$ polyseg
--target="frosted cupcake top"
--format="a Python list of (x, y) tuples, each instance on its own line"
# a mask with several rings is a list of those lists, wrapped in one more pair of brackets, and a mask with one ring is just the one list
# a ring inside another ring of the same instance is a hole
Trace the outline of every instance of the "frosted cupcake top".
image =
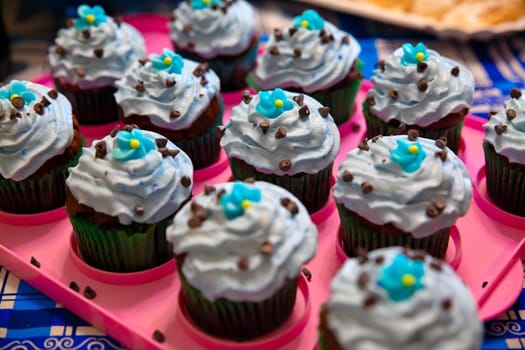
[(100, 213), (118, 218), (121, 224), (128, 225), (133, 222), (150, 224), (158, 222), (175, 213), (184, 202), (190, 197), (192, 188), (193, 166), (188, 156), (164, 137), (156, 133), (125, 126), (124, 130), (119, 131), (116, 129), (109, 135), (100, 140), (94, 140), (92, 146), (84, 149), (77, 166), (70, 168), (70, 173), (66, 181), (66, 185), (78, 202)]
[(498, 112), (491, 113), (489, 121), (483, 125), (486, 134), (484, 139), (494, 146), (496, 152), (501, 155), (505, 156), (512, 163), (525, 164), (525, 95), (525, 90), (512, 89), (511, 94), (511, 98), (506, 100), (502, 108)]
[(329, 108), (325, 107), (309, 96), (276, 89), (272, 91), (263, 91), (254, 96), (245, 93), (243, 100), (240, 104), (232, 109), (232, 116), (224, 131), (220, 144), (225, 150), (230, 158), (238, 158), (255, 167), (261, 172), (279, 175), (293, 175), (299, 173), (316, 173), (325, 168), (335, 159), (340, 147), (340, 138), (338, 130), (329, 112)]
[(381, 349), (404, 350), (479, 349), (482, 341), (482, 324), (478, 317), (476, 305), (470, 292), (461, 280), (448, 265), (423, 253), (414, 251), (405, 251), (399, 247), (392, 247), (373, 251), (356, 259), (348, 259), (331, 283), (331, 294), (325, 305), (327, 309), (327, 327), (335, 336), (342, 349), (347, 350)]
[(371, 79), (373, 86), (367, 96), (367, 101), (370, 111), (377, 117), (385, 122), (396, 120), (407, 125), (416, 125), (424, 127), (438, 121), (447, 115), (453, 113), (461, 113), (470, 107), (473, 101), (474, 87), (475, 82), (472, 74), (467, 68), (456, 62), (440, 55), (435, 50), (427, 50), (423, 44), (419, 43), (415, 47), (410, 44), (405, 44), (385, 60), (379, 61)]
[(356, 39), (347, 33), (338, 29), (332, 24), (326, 21), (313, 10), (307, 10), (301, 16), (295, 17), (292, 27), (287, 29), (276, 29), (269, 39), (264, 53), (257, 60), (257, 65), (255, 70), (250, 76), (258, 89), (265, 90), (279, 87), (284, 89), (293, 87), (299, 88), (308, 93), (329, 88), (345, 78), (350, 71), (360, 52), (361, 48)]
[(69, 101), (63, 96), (45, 86), (25, 81), (14, 80), (4, 86), (0, 87), (0, 174), (4, 178), (16, 181), (21, 181), (33, 174), (48, 160), (63, 153), (73, 140), (74, 134), (72, 115), (72, 107)]
[(149, 116), (150, 121), (155, 125), (166, 129), (179, 130), (190, 127), (194, 122), (210, 104), (211, 100), (220, 95), (220, 81), (216, 74), (210, 69), (206, 63), (199, 64), (193, 61), (184, 59), (169, 49), (164, 49), (161, 55), (153, 54), (149, 56), (149, 60), (136, 63), (126, 76), (116, 82), (117, 90), (114, 97), (126, 116), (134, 114)]
[(248, 48), (255, 33), (254, 14), (252, 6), (244, 0), (193, 0), (180, 2), (179, 6), (173, 11), (173, 17), (169, 24), (171, 40), (179, 47), (195, 52), (200, 56), (207, 59), (222, 55), (235, 55), (239, 54)]
[(418, 138), (416, 130), (410, 130), (408, 135), (381, 137), (375, 137), (368, 141), (363, 141), (358, 148), (349, 152), (346, 159), (340, 166), (333, 192), (337, 203), (342, 203), (346, 208), (376, 225), (392, 224), (397, 228), (417, 238), (422, 238), (453, 225), (459, 217), (465, 215), (471, 202), (472, 186), (468, 171), (460, 159), (446, 147), (443, 139), (433, 140)]
[(291, 193), (275, 185), (264, 182), (246, 183), (235, 182), (206, 187), (204, 191), (181, 209), (167, 230), (167, 240), (172, 243), (175, 255), (184, 255), (182, 271), (189, 284), (197, 289), (210, 301), (223, 297), (233, 301), (257, 302), (270, 297), (283, 285), (286, 279), (294, 279), (300, 274), (301, 266), (315, 255), (317, 240), (317, 228), (312, 222), (306, 209)]
[(76, 85), (82, 88), (93, 88), (113, 85), (115, 80), (121, 78), (136, 60), (145, 57), (145, 44), (141, 34), (133, 27), (107, 16), (100, 6), (91, 7), (86, 5), (80, 5), (78, 9), (78, 18), (71, 22), (69, 28), (60, 29), (53, 45), (49, 48), (48, 57), (53, 77), (64, 83)]

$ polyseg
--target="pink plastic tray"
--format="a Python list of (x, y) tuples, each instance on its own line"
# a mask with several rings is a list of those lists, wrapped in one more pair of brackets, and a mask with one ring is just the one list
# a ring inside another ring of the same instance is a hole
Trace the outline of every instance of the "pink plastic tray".
[[(252, 342), (236, 343), (208, 337), (194, 327), (180, 303), (179, 280), (172, 261), (152, 270), (134, 274), (105, 273), (87, 266), (78, 256), (70, 224), (64, 217), (64, 209), (57, 210), (46, 215), (28, 216), (0, 214), (0, 264), (101, 330), (133, 349), (281, 349), (285, 350), (314, 348), (317, 340), (317, 330), (320, 305), (327, 299), (329, 283), (344, 259), (337, 247), (339, 222), (334, 203), (330, 201), (321, 211), (312, 216), (319, 229), (319, 241), (317, 254), (307, 266), (312, 275), (311, 281), (301, 280), (296, 307), (287, 323), (271, 334)], [(463, 139), (468, 141), (463, 157), (472, 176), (476, 191), (475, 199), (466, 217), (459, 220), (446, 257), (471, 289), (478, 302), (480, 319), (489, 320), (508, 308), (518, 298), (523, 282), (523, 273), (520, 255), (524, 247), (525, 225), (523, 220), (495, 210), (485, 195), (483, 181), (482, 125), (483, 120), (468, 116), (463, 133)], [(130, 19), (145, 35), (151, 52), (170, 44), (167, 39), (164, 18), (156, 16), (138, 16)], [(342, 138), (341, 151), (335, 162), (334, 171), (344, 158), (347, 151), (356, 147), (364, 136), (365, 125), (358, 108), (353, 119), (340, 127)], [(229, 180), (230, 173), (226, 162), (220, 160), (219, 165), (199, 172), (194, 184), (194, 193), (199, 193), (205, 183), (215, 183)], [(228, 117), (231, 105), (240, 102), (239, 94), (225, 95)], [(357, 106), (361, 103), (370, 84), (365, 82), (358, 97)], [(83, 294), (86, 286), (96, 291), (96, 297), (90, 300)], [(154, 340), (153, 335), (157, 330), (165, 336), (164, 342)], [(73, 280), (80, 287), (79, 293), (68, 287)]]

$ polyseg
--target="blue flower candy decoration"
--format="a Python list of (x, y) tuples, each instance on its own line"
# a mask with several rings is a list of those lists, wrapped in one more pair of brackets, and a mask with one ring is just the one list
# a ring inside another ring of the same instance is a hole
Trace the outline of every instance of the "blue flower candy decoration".
[(403, 55), (401, 59), (401, 64), (405, 66), (416, 64), (419, 62), (427, 61), (428, 57), (427, 49), (424, 44), (420, 42), (414, 47), (412, 44), (408, 43), (403, 44), (402, 48), (403, 50)]
[(235, 182), (232, 189), (231, 193), (226, 193), (222, 195), (220, 201), (227, 219), (231, 220), (243, 215), (245, 210), (249, 208), (252, 202), (259, 202), (261, 199), (261, 193), (259, 189), (255, 188), (251, 188), (247, 185), (241, 182)]
[(390, 299), (395, 302), (399, 302), (409, 298), (418, 290), (424, 287), (421, 280), (424, 275), (424, 266), (422, 261), (409, 259), (406, 255), (399, 253), (394, 259), (391, 264), (379, 271), (379, 277), (377, 282), (379, 286), (385, 289)]
[(397, 139), (397, 148), (393, 149), (390, 154), (393, 161), (399, 164), (404, 172), (410, 173), (418, 170), (426, 156), (426, 153), (419, 142), (410, 142), (406, 140), (402, 139)]
[(26, 106), (37, 99), (33, 92), (29, 91), (26, 86), (23, 82), (14, 79), (11, 83), (1, 89), (0, 90), (0, 99), (6, 99), (12, 101), (17, 97), (22, 97)]
[(269, 118), (273, 119), (279, 116), (285, 111), (293, 109), (293, 104), (286, 96), (282, 89), (277, 88), (273, 91), (262, 91), (258, 93), (260, 101), (256, 107), (256, 112)]
[(176, 54), (172, 51), (170, 49), (164, 48), (161, 55), (155, 54), (149, 55), (149, 58), (152, 63), (152, 67), (154, 72), (166, 71), (168, 73), (180, 74), (184, 65), (183, 59), (180, 55)]
[(304, 28), (310, 30), (320, 30), (324, 28), (324, 19), (314, 10), (309, 9), (303, 12), (303, 14), (294, 18), (294, 28)]
[(191, 5), (192, 9), (199, 10), (205, 9), (210, 7), (215, 4), (219, 6), (222, 5), (222, 1), (220, 0), (192, 0), (191, 3)]
[(92, 7), (87, 5), (80, 5), (77, 10), (78, 18), (74, 21), (74, 26), (76, 30), (81, 31), (88, 29), (92, 26), (96, 27), (102, 23), (107, 21), (106, 15), (104, 9), (100, 6), (97, 5)]
[(156, 149), (155, 143), (144, 135), (143, 132), (138, 129), (134, 129), (130, 132), (126, 131), (119, 131), (116, 137), (117, 145), (113, 148), (112, 153), (113, 158), (119, 161), (128, 161), (142, 158), (151, 151)]

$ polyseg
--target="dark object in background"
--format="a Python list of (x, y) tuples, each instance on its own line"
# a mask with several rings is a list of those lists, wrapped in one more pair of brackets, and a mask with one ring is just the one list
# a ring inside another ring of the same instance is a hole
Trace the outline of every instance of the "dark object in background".
[(10, 46), (5, 27), (4, 25), (2, 7), (2, 3), (0, 0), (0, 82), (6, 78), (9, 68)]

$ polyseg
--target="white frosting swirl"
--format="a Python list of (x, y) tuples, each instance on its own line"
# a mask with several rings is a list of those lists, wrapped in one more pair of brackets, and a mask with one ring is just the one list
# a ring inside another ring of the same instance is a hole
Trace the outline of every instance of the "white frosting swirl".
[[(324, 44), (320, 35), (321, 30), (310, 30), (300, 27), (292, 36), (287, 28), (282, 30), (282, 39), (277, 39), (275, 33), (271, 35), (267, 44), (265, 52), (257, 58), (257, 66), (251, 77), (260, 90), (272, 89), (278, 87), (286, 89), (293, 87), (300, 88), (307, 93), (327, 89), (345, 78), (362, 50), (357, 40), (347, 33), (338, 29), (332, 24), (325, 21), (324, 32), (328, 35), (333, 34), (334, 40)], [(275, 46), (280, 54), (274, 55), (269, 52)], [(300, 49), (300, 57), (295, 57), (294, 49)], [(348, 44), (343, 42), (343, 37), (348, 37)]]
[[(243, 0), (237, 0), (228, 6), (225, 13), (220, 8), (216, 9), (208, 8), (197, 10), (192, 9), (191, 5), (186, 1), (182, 1), (179, 5), (173, 12), (175, 20), (169, 23), (170, 33), (170, 37), (176, 44), (182, 48), (188, 48), (190, 42), (195, 45), (190, 49), (194, 51), (204, 58), (209, 59), (221, 55), (236, 55), (241, 53), (248, 48), (255, 33), (255, 24), (253, 7), (247, 2)], [(190, 32), (185, 32), (185, 28), (191, 28)]]
[[(173, 244), (173, 250), (176, 255), (185, 254), (182, 271), (189, 284), (196, 288), (210, 301), (222, 297), (235, 301), (261, 301), (273, 295), (284, 283), (286, 279), (295, 278), (299, 275), (302, 265), (314, 256), (316, 250), (318, 230), (312, 222), (306, 209), (292, 194), (277, 186), (264, 182), (245, 185), (261, 190), (261, 201), (251, 203), (251, 207), (245, 210), (243, 215), (230, 220), (226, 218), (223, 207), (217, 199), (217, 192), (222, 189), (230, 194), (234, 183), (227, 183), (216, 185), (217, 190), (208, 195), (202, 194), (194, 198), (194, 202), (206, 210), (207, 219), (203, 221), (200, 227), (192, 228), (188, 227), (188, 220), (192, 217), (191, 204), (185, 205), (174, 219), (174, 223), (167, 228), (167, 240)], [(294, 215), (280, 203), (281, 198), (289, 198), (297, 204), (298, 212)], [(270, 254), (261, 253), (261, 244), (269, 241), (274, 251)], [(239, 268), (238, 263), (240, 258), (246, 258), (248, 267), (244, 269)]]
[[(305, 173), (314, 174), (324, 169), (333, 162), (339, 150), (340, 144), (340, 138), (338, 130), (331, 116), (325, 118), (320, 115), (319, 110), (322, 105), (311, 97), (304, 95), (304, 105), (308, 106), (310, 113), (308, 117), (299, 117), (300, 106), (293, 100), (293, 109), (284, 112), (273, 120), (257, 112), (256, 107), (260, 100), (259, 95), (254, 95), (249, 105), (243, 102), (232, 109), (232, 115), (220, 143), (230, 158), (238, 158), (255, 167), (261, 172), (279, 175), (293, 175), (299, 173)], [(291, 160), (291, 168), (286, 171), (280, 169), (279, 162), (285, 159)], [(275, 135), (279, 128), (284, 128), (286, 136), (278, 139)], [(269, 122), (269, 128), (265, 134), (259, 126), (261, 122)], [(286, 96), (290, 100), (299, 94), (285, 91)]]
[[(377, 284), (380, 269), (392, 263), (395, 257), (403, 251), (398, 247), (391, 247), (370, 252), (368, 262), (360, 265), (357, 259), (349, 259), (338, 272), (331, 285), (331, 294), (326, 304), (329, 311), (327, 318), (328, 327), (344, 350), (450, 350), (454, 349), (471, 350), (480, 350), (483, 332), (482, 322), (478, 318), (476, 305), (470, 292), (461, 280), (447, 264), (440, 264), (441, 272), (430, 266), (435, 260), (427, 255), (424, 261), (424, 275), (421, 280), (424, 288), (418, 290), (408, 299), (397, 302), (390, 300), (385, 289)], [(372, 306), (364, 307), (364, 301), (372, 293), (379, 298)], [(358, 278), (364, 273), (368, 275), (370, 281), (362, 288)], [(383, 257), (385, 261), (381, 264), (375, 263), (376, 257)], [(442, 303), (450, 300), (450, 308), (445, 308)]]
[[(333, 192), (337, 203), (341, 203), (349, 210), (377, 225), (385, 225), (390, 223), (402, 231), (410, 233), (416, 238), (422, 238), (453, 225), (459, 217), (465, 215), (470, 205), (472, 196), (472, 187), (469, 174), (464, 164), (452, 151), (448, 150), (446, 160), (442, 161), (435, 153), (442, 150), (435, 145), (435, 141), (422, 138), (417, 139), (427, 155), (417, 171), (411, 172), (404, 172), (399, 164), (391, 160), (390, 151), (397, 148), (397, 139), (407, 139), (407, 135), (382, 137), (375, 142), (368, 141), (369, 151), (355, 149), (349, 152), (346, 159), (340, 166)], [(446, 207), (437, 217), (431, 218), (426, 214), (427, 207), (439, 198), (446, 200)], [(374, 190), (364, 195), (361, 185), (364, 181), (370, 183)], [(344, 170), (350, 171), (354, 180), (347, 182), (343, 180)]]
[[(36, 100), (18, 110), (14, 108), (10, 101), (4, 99), (0, 100), (0, 113), (5, 114), (0, 120), (0, 173), (2, 177), (16, 181), (21, 181), (33, 174), (47, 161), (55, 156), (62, 154), (72, 141), (74, 134), (71, 103), (60, 93), (55, 100), (46, 94), (50, 89), (46, 86), (24, 81), (28, 91), (32, 92), (35, 96)], [(42, 115), (35, 112), (34, 105), (42, 100), (43, 95), (51, 103), (43, 109)], [(20, 112), (20, 118), (11, 118), (12, 113)]]
[[(371, 79), (374, 86), (367, 95), (375, 98), (375, 105), (369, 106), (371, 112), (380, 119), (386, 122), (396, 120), (408, 125), (416, 125), (424, 127), (438, 121), (449, 114), (459, 112), (465, 108), (470, 108), (473, 101), (474, 87), (474, 78), (472, 73), (464, 66), (448, 58), (441, 56), (434, 50), (427, 50), (429, 58), (425, 63), (429, 66), (423, 71), (419, 73), (416, 63), (405, 66), (400, 63), (403, 55), (403, 49), (399, 48), (385, 60), (385, 70), (376, 69)], [(418, 87), (418, 83), (423, 80), (427, 82), (428, 87), (422, 92)], [(389, 94), (389, 90), (396, 90), (398, 95), (397, 99), (392, 99)], [(459, 76), (454, 76), (450, 71), (455, 67), (459, 67)]]
[[(82, 33), (73, 27), (59, 30), (55, 43), (49, 48), (48, 57), (53, 77), (64, 83), (77, 85), (82, 88), (94, 88), (112, 86), (116, 80), (122, 77), (138, 59), (143, 58), (145, 54), (145, 44), (142, 35), (131, 25), (124, 23), (117, 25), (111, 17), (107, 17), (107, 21), (98, 25), (90, 28), (90, 37), (85, 39)], [(61, 56), (57, 51), (58, 45), (65, 50), (65, 56)], [(94, 53), (96, 49), (102, 49), (102, 57), (98, 58)], [(78, 73), (77, 68), (81, 68), (86, 72), (82, 78)]]
[[(172, 143), (168, 141), (166, 147), (171, 150), (181, 151), (174, 157), (169, 156), (165, 157), (156, 150), (148, 152), (143, 158), (125, 161), (119, 161), (113, 158), (112, 153), (116, 139), (106, 135), (102, 140), (106, 143), (107, 153), (103, 159), (95, 157), (96, 151), (95, 146), (100, 140), (94, 140), (91, 147), (85, 148), (77, 166), (70, 168), (70, 173), (66, 181), (66, 185), (78, 202), (91, 208), (97, 212), (118, 218), (121, 224), (128, 225), (133, 222), (150, 224), (158, 222), (173, 214), (191, 194), (192, 186), (186, 187), (180, 183), (183, 176), (193, 179), (193, 167), (190, 158)], [(150, 131), (142, 130), (143, 135), (152, 140), (165, 137)], [(134, 210), (137, 205), (143, 206), (143, 214), (139, 214)]]
[[(152, 69), (152, 63), (148, 62), (144, 65), (137, 62), (126, 76), (116, 82), (117, 90), (115, 94), (116, 102), (122, 107), (125, 117), (132, 114), (147, 115), (153, 124), (166, 129), (179, 130), (190, 127), (193, 123), (209, 105), (211, 100), (220, 95), (220, 81), (216, 74), (210, 69), (204, 75), (208, 82), (205, 86), (201, 85), (201, 78), (193, 75), (193, 71), (199, 63), (185, 59), (181, 74), (169, 73), (164, 71), (156, 72)], [(135, 87), (139, 81), (143, 81), (145, 88), (145, 93), (138, 93)], [(177, 118), (170, 118), (170, 113), (173, 109), (180, 112), (181, 116)], [(165, 86), (168, 80), (176, 82), (174, 86), (170, 87)]]
[[(489, 121), (483, 125), (486, 135), (484, 139), (494, 146), (496, 152), (508, 158), (511, 163), (525, 164), (525, 90), (521, 90), (522, 95), (518, 98), (511, 98), (505, 101), (503, 107), (499, 110), (497, 114), (491, 116)], [(497, 125), (506, 126), (506, 130), (499, 136), (494, 129)], [(506, 112), (513, 109), (516, 117), (509, 119)]]

